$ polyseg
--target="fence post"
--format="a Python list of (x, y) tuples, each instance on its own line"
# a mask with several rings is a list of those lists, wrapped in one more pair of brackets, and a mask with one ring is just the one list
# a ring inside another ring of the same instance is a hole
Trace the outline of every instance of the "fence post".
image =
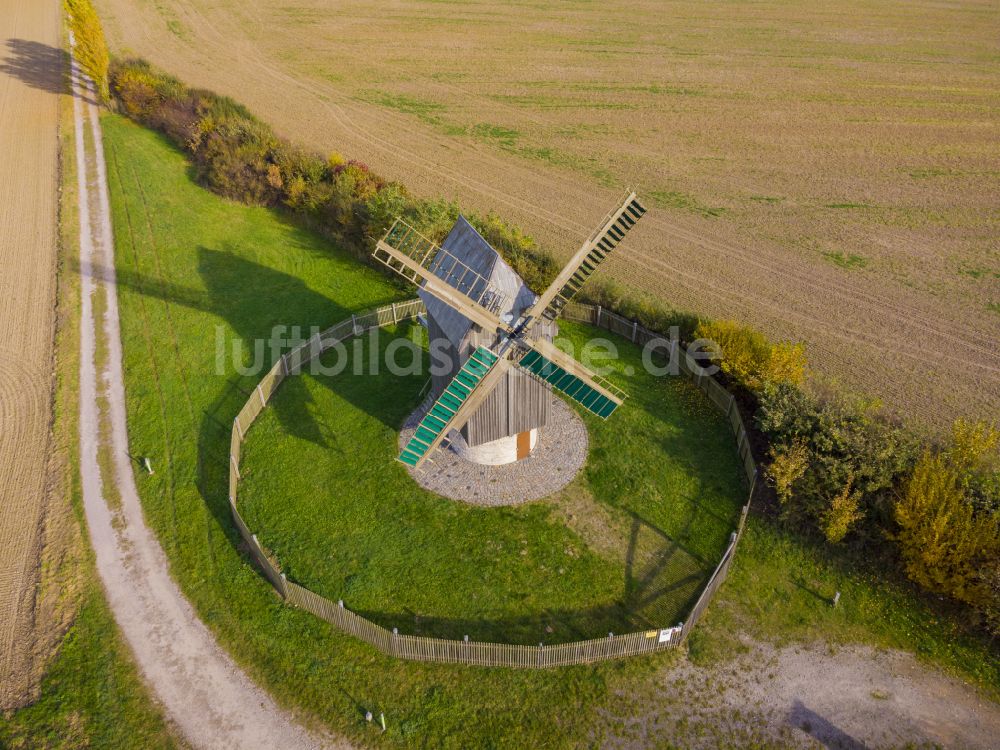
[(391, 305), (392, 318), (393, 324), (397, 324), (398, 321), (397, 318), (396, 304), (394, 301)]
[(631, 337), (632, 343), (635, 343), (636, 341), (638, 326), (637, 320), (633, 320), (633, 328)]
[(600, 305), (596, 305), (595, 326), (600, 327), (601, 316), (602, 306)]

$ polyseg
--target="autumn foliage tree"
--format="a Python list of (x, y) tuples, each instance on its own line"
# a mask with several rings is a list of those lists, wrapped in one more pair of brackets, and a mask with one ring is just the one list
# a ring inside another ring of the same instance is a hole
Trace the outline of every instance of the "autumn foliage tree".
[(75, 43), (73, 53), (83, 70), (93, 80), (100, 100), (106, 103), (109, 99), (109, 55), (99, 18), (90, 0), (64, 0), (64, 6)]
[(798, 385), (803, 381), (806, 363), (803, 345), (782, 342), (774, 343), (761, 333), (747, 326), (728, 320), (700, 322), (695, 332), (697, 338), (715, 342), (720, 355), (713, 360), (728, 376), (752, 392), (759, 392), (769, 383), (787, 383)]
[(996, 449), (997, 431), (987, 426), (958, 423), (956, 427), (951, 448), (941, 452), (926, 451), (903, 486), (893, 508), (898, 530), (894, 535), (908, 576), (922, 587), (972, 605), (989, 619), (996, 618), (998, 609), (998, 571), (1000, 567), (1000, 510), (995, 506), (975, 507), (971, 490), (987, 456)]

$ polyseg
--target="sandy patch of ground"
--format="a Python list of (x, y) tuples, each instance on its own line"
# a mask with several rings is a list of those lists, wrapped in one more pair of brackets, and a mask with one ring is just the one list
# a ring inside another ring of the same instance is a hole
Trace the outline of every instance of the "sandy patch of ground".
[(49, 623), (36, 615), (50, 466), (57, 243), (58, 102), (63, 70), (59, 51), (60, 5), (56, 0), (27, 3), (14, 0), (0, 0), (0, 249), (0, 708), (10, 708), (30, 697), (52, 645)]
[(1000, 307), (998, 147), (1000, 129), (995, 9), (985, 2), (942, 4), (858, 0), (822, 8), (808, 4), (600, 3), (519, 4), (511, 11), (490, 3), (296, 1), (290, 4), (237, 0), (98, 0), (114, 47), (144, 56), (188, 81), (236, 97), (284, 134), (323, 151), (336, 149), (427, 195), (453, 195), (479, 211), (495, 210), (524, 226), (558, 254), (570, 254), (627, 184), (634, 185), (652, 207), (608, 272), (676, 307), (750, 321), (773, 335), (804, 340), (819, 372), (871, 393), (917, 421), (941, 427), (955, 417), (1000, 412)]
[(900, 747), (994, 748), (1000, 732), (1000, 707), (982, 698), (967, 685), (928, 669), (907, 654), (855, 646), (838, 648), (791, 646), (778, 649), (758, 643), (732, 663), (702, 669), (686, 661), (661, 676), (644, 696), (620, 695), (611, 711), (602, 716), (608, 729), (603, 742), (609, 747), (643, 747), (673, 745), (690, 748), (745, 747), (824, 747), (845, 749)]

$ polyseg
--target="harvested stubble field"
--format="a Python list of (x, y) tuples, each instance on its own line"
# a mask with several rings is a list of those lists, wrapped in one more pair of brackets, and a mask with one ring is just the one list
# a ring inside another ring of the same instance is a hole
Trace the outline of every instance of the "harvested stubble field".
[[(0, 342), (0, 709), (19, 704), (36, 678), (49, 645), (46, 636), (35, 631), (35, 610), (47, 492), (50, 426), (52, 417), (53, 334), (55, 321), (55, 295), (58, 95), (62, 74), (59, 41), (59, 5), (55, 2), (29, 4), (0, 0), (0, 165)], [(49, 623), (40, 623), (41, 630), (51, 629)]]
[(919, 423), (940, 427), (956, 416), (1000, 413), (1000, 307), (1000, 54), (1000, 15), (992, 2), (913, 3), (854, 0), (821, 8), (804, 3), (603, 2), (497, 4), (486, 2), (264, 2), (260, 0), (99, 0), (114, 49), (143, 56), (189, 82), (235, 96), (293, 140), (361, 159), (424, 195), (445, 194), (479, 210), (494, 210), (523, 225), (557, 255), (567, 256), (626, 185), (634, 185), (655, 208), (609, 269), (613, 276), (678, 308), (750, 321), (775, 336), (806, 341), (818, 373), (875, 396)]

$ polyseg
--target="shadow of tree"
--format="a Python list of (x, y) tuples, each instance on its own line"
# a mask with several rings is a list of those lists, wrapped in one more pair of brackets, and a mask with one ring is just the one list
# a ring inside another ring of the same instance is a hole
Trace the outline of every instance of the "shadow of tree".
[(795, 700), (788, 716), (788, 723), (801, 729), (822, 744), (831, 750), (867, 750), (867, 745), (855, 739), (828, 720), (807, 707), (801, 701)]
[[(80, 93), (81, 87), (70, 86), (80, 81), (73, 76), (69, 55), (65, 50), (35, 41), (16, 38), (10, 38), (5, 43), (9, 53), (0, 64), (0, 73), (17, 79), (33, 88), (56, 94)], [(84, 101), (96, 103), (91, 97), (80, 96)]]
[[(219, 525), (237, 543), (229, 511), (227, 491), (229, 437), (233, 419), (250, 396), (259, 379), (291, 344), (271, 346), (271, 331), (278, 327), (279, 338), (298, 327), (306, 339), (311, 328), (321, 329), (350, 316), (351, 312), (326, 296), (309, 288), (299, 277), (255, 263), (231, 248), (197, 247), (197, 270), (204, 288), (181, 285), (158, 275), (143, 273), (120, 263), (115, 272), (117, 286), (153, 299), (207, 313), (223, 321), (215, 332), (208, 328), (202, 332), (205, 346), (218, 346), (221, 336), (223, 352), (216, 352), (215, 366), (223, 369), (209, 375), (219, 382), (217, 394), (199, 412), (196, 482), (203, 499)], [(313, 412), (313, 402), (303, 378), (313, 377), (306, 372), (287, 378), (282, 387), (286, 397), (274, 400), (269, 406), (289, 435), (335, 450), (339, 448)], [(373, 407), (371, 400), (358, 397), (352, 404), (396, 428), (394, 415)], [(240, 373), (234, 367), (233, 358), (242, 366), (250, 365), (258, 348), (265, 352), (258, 372)], [(111, 272), (99, 264), (84, 270), (74, 261), (75, 270), (106, 282)], [(201, 377), (210, 373), (191, 373), (189, 363), (178, 363), (184, 378)], [(337, 394), (350, 401), (353, 395), (349, 388)], [(317, 378), (327, 387), (333, 387), (330, 378)]]

